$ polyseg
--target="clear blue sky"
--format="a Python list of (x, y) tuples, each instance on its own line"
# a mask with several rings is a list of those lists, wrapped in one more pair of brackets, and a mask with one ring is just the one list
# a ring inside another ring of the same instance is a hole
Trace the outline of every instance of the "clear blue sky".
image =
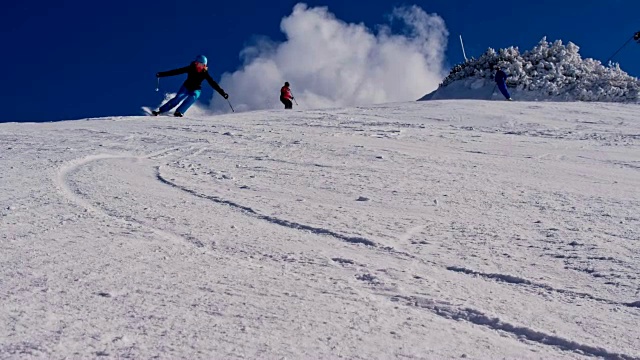
[[(141, 105), (159, 103), (161, 94), (155, 92), (155, 72), (188, 64), (196, 54), (203, 53), (209, 57), (210, 71), (217, 81), (222, 73), (235, 71), (240, 65), (239, 52), (254, 35), (266, 35), (275, 40), (283, 40), (279, 28), (281, 18), (289, 14), (297, 1), (232, 0), (228, 1), (159, 0), (57, 1), (6, 2), (0, 15), (0, 29), (3, 50), (0, 59), (0, 121), (44, 121), (115, 115), (138, 114)], [(627, 0), (595, 1), (551, 0), (498, 2), (494, 1), (440, 0), (406, 2), (374, 0), (360, 1), (331, 0), (305, 2), (311, 6), (326, 6), (339, 18), (348, 22), (363, 23), (371, 27), (385, 22), (386, 15), (396, 6), (417, 4), (430, 13), (437, 13), (445, 19), (450, 35), (447, 57), (449, 65), (462, 61), (458, 33), (464, 36), (468, 56), (479, 55), (488, 47), (498, 48), (513, 45), (523, 50), (532, 48), (545, 34), (551, 40), (572, 41), (580, 46), (582, 56), (605, 60), (636, 31), (640, 30), (640, 2)], [(631, 75), (640, 76), (640, 45), (631, 42), (615, 59)], [(169, 89), (179, 86), (183, 78), (173, 78), (162, 84)], [(203, 99), (210, 99), (212, 92), (208, 86), (204, 86)], [(231, 94), (232, 98), (243, 94)]]

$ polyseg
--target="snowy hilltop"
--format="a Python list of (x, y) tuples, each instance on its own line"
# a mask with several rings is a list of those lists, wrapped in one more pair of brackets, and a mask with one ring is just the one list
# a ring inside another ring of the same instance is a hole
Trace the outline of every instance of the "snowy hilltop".
[(616, 63), (606, 67), (598, 60), (582, 58), (579, 53), (579, 47), (571, 42), (565, 45), (560, 39), (550, 44), (545, 37), (531, 50), (521, 54), (517, 47), (502, 48), (497, 52), (490, 47), (479, 59), (472, 58), (464, 63), (455, 66), (436, 90), (419, 100), (454, 99), (502, 99), (501, 95), (496, 91), (493, 79), (496, 67), (501, 67), (509, 76), (507, 84), (516, 99), (531, 100), (623, 102), (638, 102), (640, 98), (640, 80), (626, 73)]

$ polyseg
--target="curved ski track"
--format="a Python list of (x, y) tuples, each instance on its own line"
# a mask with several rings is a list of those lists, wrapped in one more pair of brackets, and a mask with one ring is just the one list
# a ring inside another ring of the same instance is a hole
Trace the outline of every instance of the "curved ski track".
[(176, 184), (162, 176), (160, 172), (160, 167), (156, 167), (157, 180), (174, 188), (203, 199), (209, 200), (215, 203), (229, 206), (255, 218), (269, 222), (273, 224), (278, 225), (297, 230), (308, 231), (320, 235), (326, 235), (354, 244), (361, 244), (372, 247), (378, 247), (374, 241), (361, 237), (344, 235), (331, 230), (312, 226), (277, 218), (272, 216), (261, 214), (250, 207), (241, 205), (235, 202), (218, 197), (199, 193), (198, 192)]
[(135, 224), (144, 228), (166, 239), (179, 243), (190, 242), (181, 236), (153, 227), (133, 218), (124, 218), (112, 215), (101, 209), (93, 205), (82, 197), (75, 191), (71, 187), (68, 182), (68, 176), (83, 166), (95, 161), (119, 159), (157, 159), (170, 154), (172, 150), (178, 150), (174, 148), (167, 149), (144, 156), (119, 155), (105, 154), (91, 155), (71, 161), (60, 167), (54, 179), (54, 183), (65, 197), (88, 211), (98, 215), (103, 216), (128, 225)]

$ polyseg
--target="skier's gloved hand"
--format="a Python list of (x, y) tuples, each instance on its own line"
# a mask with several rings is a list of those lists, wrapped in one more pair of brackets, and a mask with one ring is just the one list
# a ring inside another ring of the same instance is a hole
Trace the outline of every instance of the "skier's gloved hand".
[(156, 77), (160, 77), (160, 73), (156, 73)]
[(228, 99), (229, 97), (230, 96), (226, 93), (225, 93), (221, 96), (225, 99)]

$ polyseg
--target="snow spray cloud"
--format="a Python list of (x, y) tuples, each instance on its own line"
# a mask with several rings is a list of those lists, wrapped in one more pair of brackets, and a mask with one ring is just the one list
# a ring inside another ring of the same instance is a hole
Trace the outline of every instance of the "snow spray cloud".
[[(333, 107), (416, 100), (428, 92), (436, 88), (445, 75), (443, 67), (448, 32), (441, 16), (428, 14), (418, 6), (396, 8), (389, 17), (391, 24), (403, 28), (402, 34), (394, 34), (390, 25), (380, 25), (375, 33), (362, 24), (349, 24), (338, 19), (324, 7), (309, 8), (306, 4), (296, 4), (291, 15), (281, 19), (281, 29), (287, 40), (282, 43), (275, 43), (263, 38), (243, 50), (240, 55), (244, 62), (241, 69), (233, 73), (224, 73), (221, 79), (221, 85), (231, 96), (237, 111), (280, 108), (279, 91), (285, 81), (290, 82), (293, 94), (302, 108)], [(214, 96), (212, 106), (214, 110), (224, 111), (229, 109), (224, 99)]]

